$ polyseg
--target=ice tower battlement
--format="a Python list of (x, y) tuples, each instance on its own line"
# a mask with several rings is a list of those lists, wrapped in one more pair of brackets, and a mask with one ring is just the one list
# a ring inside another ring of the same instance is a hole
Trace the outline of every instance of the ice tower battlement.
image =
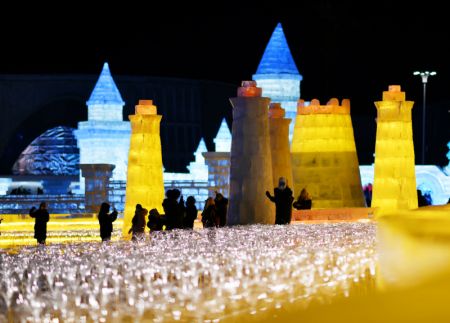
[(328, 101), (326, 105), (321, 105), (319, 100), (313, 99), (308, 106), (305, 106), (304, 100), (300, 99), (297, 104), (297, 115), (322, 114), (345, 114), (350, 115), (350, 99), (343, 99), (340, 106), (337, 98), (333, 98)]
[(294, 193), (299, 194), (302, 189), (306, 188), (312, 197), (314, 208), (355, 207), (361, 207), (365, 205), (360, 178), (358, 157), (357, 157), (350, 111), (350, 100), (344, 98), (340, 105), (338, 99), (333, 98), (325, 105), (321, 105), (318, 99), (312, 100), (309, 106), (305, 106), (304, 101), (300, 99), (297, 104), (297, 113), (294, 131), (294, 135), (291, 146), (294, 188)]
[(398, 85), (390, 85), (388, 91), (383, 91), (382, 97), (382, 101), (375, 103), (377, 109), (378, 115), (377, 117), (386, 121), (402, 121), (411, 122), (411, 110), (413, 107), (414, 101), (406, 101), (405, 92), (401, 92), (401, 87)]

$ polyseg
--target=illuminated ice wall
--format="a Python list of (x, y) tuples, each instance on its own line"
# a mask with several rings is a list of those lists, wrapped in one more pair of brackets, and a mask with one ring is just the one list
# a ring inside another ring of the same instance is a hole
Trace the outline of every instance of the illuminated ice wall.
[(294, 129), (297, 109), (297, 101), (300, 97), (300, 84), (302, 77), (297, 68), (291, 53), (280, 22), (275, 29), (266, 48), (261, 61), (256, 72), (253, 76), (253, 80), (257, 81), (258, 86), (263, 89), (263, 96), (270, 98), (272, 102), (279, 102), (286, 111), (286, 118), (292, 119), (289, 129), (289, 141), (292, 142), (293, 133)]
[[(125, 181), (127, 177), (127, 165), (130, 137), (130, 122), (124, 121), (122, 111), (125, 104), (117, 87), (111, 75), (108, 64), (109, 63), (105, 63), (102, 71), (91, 95), (87, 102), (88, 112), (88, 121), (78, 122), (78, 129), (75, 133), (80, 151), (80, 164), (95, 164), (102, 163), (115, 165), (112, 180), (121, 180)], [(82, 190), (84, 186), (82, 181), (80, 184)]]

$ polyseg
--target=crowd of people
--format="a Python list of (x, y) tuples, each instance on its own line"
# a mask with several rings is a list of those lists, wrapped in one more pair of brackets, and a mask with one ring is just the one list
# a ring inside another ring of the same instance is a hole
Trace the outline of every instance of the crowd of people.
[[(170, 189), (166, 191), (166, 196), (162, 203), (164, 214), (160, 214), (155, 207), (149, 211), (140, 204), (136, 205), (135, 211), (128, 234), (131, 234), (131, 240), (136, 241), (145, 239), (145, 230), (147, 226), (151, 232), (164, 231), (169, 231), (175, 229), (193, 229), (195, 221), (198, 215), (198, 210), (196, 206), (196, 201), (193, 196), (189, 196), (185, 202), (179, 189)], [(297, 209), (307, 209), (311, 208), (311, 199), (305, 188), (303, 189), (297, 200), (293, 203), (294, 200), (292, 191), (287, 185), (286, 179), (282, 177), (279, 181), (279, 185), (274, 190), (274, 197), (267, 190), (266, 194), (269, 199), (276, 204), (276, 217), (275, 224), (288, 224), (291, 222), (292, 206)], [(226, 218), (228, 206), (228, 199), (220, 193), (216, 191), (214, 197), (207, 198), (201, 215), (201, 221), (204, 228), (222, 227), (226, 225)], [(98, 216), (98, 220), (100, 228), (100, 237), (103, 241), (107, 241), (111, 240), (113, 229), (113, 222), (118, 218), (118, 211), (113, 207), (112, 211), (109, 203), (105, 202), (101, 204)], [(47, 237), (47, 223), (49, 220), (49, 214), (47, 210), (47, 204), (43, 201), (37, 210), (34, 206), (28, 214), (35, 219), (34, 237), (40, 245), (44, 245)]]

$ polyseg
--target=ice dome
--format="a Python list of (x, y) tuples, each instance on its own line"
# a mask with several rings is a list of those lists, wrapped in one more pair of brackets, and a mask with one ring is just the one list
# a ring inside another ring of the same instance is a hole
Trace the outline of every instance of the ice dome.
[(79, 150), (77, 146), (77, 141), (73, 133), (74, 129), (69, 127), (59, 126), (48, 130), (34, 140), (19, 156), (13, 166), (12, 171), (14, 175), (79, 175)]

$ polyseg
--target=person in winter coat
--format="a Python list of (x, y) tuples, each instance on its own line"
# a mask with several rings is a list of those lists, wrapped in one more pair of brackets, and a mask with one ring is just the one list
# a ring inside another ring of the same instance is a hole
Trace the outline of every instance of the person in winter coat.
[(293, 207), (299, 210), (302, 210), (311, 209), (312, 205), (312, 200), (309, 194), (306, 189), (307, 188), (303, 188), (296, 202), (294, 202)]
[(32, 207), (29, 213), (30, 216), (35, 219), (34, 233), (34, 237), (40, 245), (45, 245), (47, 234), (47, 223), (49, 220), (49, 214), (47, 210), (47, 206), (46, 202), (41, 202), (39, 208), (39, 209)]
[(132, 233), (132, 241), (144, 240), (145, 236), (145, 232), (144, 234), (146, 222), (145, 218), (148, 212), (148, 210), (142, 207), (141, 204), (136, 204), (135, 214), (132, 220), (132, 226), (129, 231), (128, 233)]
[(205, 206), (203, 211), (202, 214), (202, 220), (203, 226), (204, 228), (208, 228), (215, 227), (216, 225), (216, 209), (215, 205), (214, 200), (212, 197), (208, 197), (208, 198), (205, 202)]
[[(183, 229), (184, 209), (185, 209), (184, 202), (182, 196), (180, 199), (181, 192), (177, 189), (171, 189), (166, 192), (166, 198), (164, 200), (162, 205), (165, 213), (167, 224), (166, 230), (177, 229)], [(178, 198), (181, 200), (178, 203)]]
[(110, 205), (105, 202), (101, 204), (100, 210), (98, 215), (98, 219), (100, 226), (100, 234), (102, 241), (107, 241), (111, 240), (112, 230), (113, 232), (113, 227), (112, 223), (117, 219), (118, 212), (114, 207), (113, 212), (109, 213), (108, 213), (110, 209)]
[(195, 198), (193, 196), (189, 196), (186, 201), (186, 206), (184, 222), (184, 228), (191, 229), (195, 228), (194, 227), (194, 222), (197, 217), (198, 213), (198, 211), (195, 204), (196, 202)]
[(147, 226), (150, 230), (150, 234), (157, 231), (162, 231), (165, 223), (165, 220), (163, 216), (159, 214), (159, 213), (156, 208), (150, 210), (148, 218)]
[(283, 177), (279, 177), (279, 185), (274, 190), (274, 196), (271, 195), (269, 191), (266, 191), (266, 195), (271, 201), (275, 203), (276, 207), (276, 215), (275, 224), (288, 224), (291, 222), (292, 208), (292, 203), (294, 199), (292, 191), (287, 185), (287, 180)]
[(226, 225), (226, 219), (228, 204), (228, 199), (224, 197), (220, 192), (219, 194), (216, 190), (216, 196), (214, 200), (216, 207), (217, 215), (219, 222), (217, 226), (222, 227)]

